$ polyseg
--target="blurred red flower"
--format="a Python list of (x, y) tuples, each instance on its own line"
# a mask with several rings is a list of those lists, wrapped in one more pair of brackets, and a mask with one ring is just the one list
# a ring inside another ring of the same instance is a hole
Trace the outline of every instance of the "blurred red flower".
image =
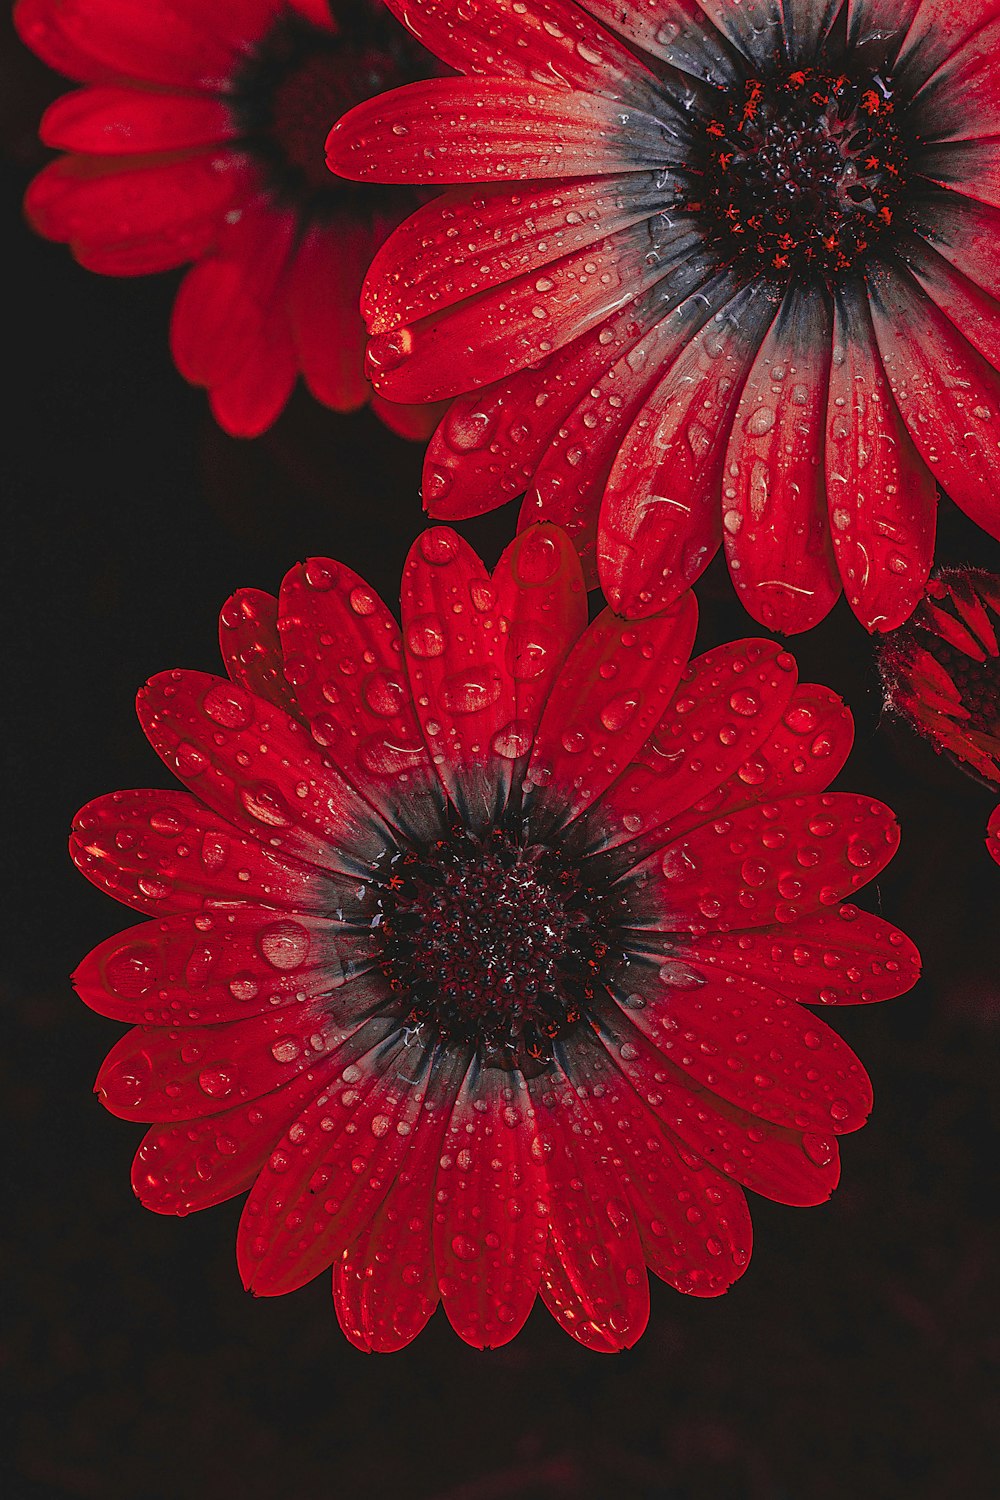
[(732, 577), (751, 615), (776, 631), (803, 631), (824, 617), (842, 590), (869, 631), (898, 627), (919, 599), (933, 556), (938, 482), (980, 527), (1000, 535), (1000, 318), (1000, 72), (1000, 4), (938, 0), (524, 0), (482, 0), (461, 8), (434, 0), (388, 0), (417, 38), (463, 76), (422, 81), (357, 106), (332, 132), (327, 148), (333, 169), (356, 180), (460, 186), (414, 214), (377, 255), (364, 292), (371, 376), (382, 393), (407, 402), (458, 396), (428, 449), (424, 502), (442, 520), (472, 516), (526, 490), (521, 525), (543, 518), (566, 525), (613, 606), (645, 616), (678, 598), (724, 542)]
[(838, 1181), (837, 1136), (865, 1122), (871, 1090), (862, 1065), (828, 1025), (803, 1007), (873, 1002), (908, 990), (919, 972), (915, 948), (888, 923), (845, 902), (884, 867), (898, 844), (892, 813), (864, 796), (825, 792), (851, 747), (851, 716), (827, 688), (797, 684), (794, 660), (771, 640), (739, 640), (688, 662), (697, 612), (689, 592), (663, 612), (632, 624), (606, 610), (588, 627), (580, 562), (564, 532), (540, 525), (515, 539), (492, 574), (451, 530), (426, 531), (411, 549), (402, 586), (402, 628), (363, 580), (339, 563), (315, 559), (287, 574), (279, 598), (245, 589), (223, 608), (220, 635), (230, 681), (198, 672), (166, 671), (139, 693), (139, 715), (153, 747), (192, 792), (128, 791), (101, 798), (79, 813), (71, 845), (76, 864), (100, 888), (154, 918), (99, 945), (74, 976), (81, 997), (98, 1012), (135, 1024), (107, 1058), (96, 1087), (112, 1113), (154, 1123), (134, 1162), (135, 1191), (155, 1211), (186, 1214), (250, 1189), (237, 1241), (245, 1284), (263, 1295), (291, 1291), (333, 1264), (336, 1308), (346, 1335), (362, 1349), (399, 1349), (421, 1330), (440, 1298), (459, 1336), (478, 1347), (504, 1344), (522, 1327), (537, 1293), (568, 1333), (599, 1351), (631, 1346), (648, 1321), (647, 1267), (684, 1293), (717, 1296), (745, 1271), (752, 1243), (744, 1187), (791, 1205), (823, 1202)]
[[(332, 179), (323, 162), (323, 142), (331, 121), (344, 109), (382, 88), (424, 75), (437, 66), (377, 0), (18, 0), (13, 16), (21, 37), (47, 64), (86, 86), (54, 102), (41, 121), (44, 143), (67, 152), (38, 174), (25, 197), (28, 218), (39, 234), (67, 243), (82, 266), (109, 275), (140, 275), (194, 262), (177, 295), (171, 329), (171, 351), (184, 378), (206, 388), (220, 426), (236, 436), (255, 436), (275, 422), (301, 373), (315, 398), (339, 412), (358, 408), (372, 396), (363, 369), (364, 327), (357, 308), (361, 282), (375, 249), (420, 198), (407, 190), (362, 191)], [(436, 416), (375, 397), (374, 406), (387, 425), (406, 436), (425, 437)]]

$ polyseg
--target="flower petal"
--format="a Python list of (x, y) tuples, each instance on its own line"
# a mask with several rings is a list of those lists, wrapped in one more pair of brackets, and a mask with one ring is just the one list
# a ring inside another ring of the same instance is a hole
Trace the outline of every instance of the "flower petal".
[(137, 709), (147, 738), (167, 765), (199, 797), (236, 828), (268, 841), (272, 847), (316, 867), (366, 875), (389, 838), (384, 822), (315, 750), (305, 729), (277, 708), (249, 694), (241, 687), (204, 673), (175, 671), (155, 676), (138, 696)]
[(923, 0), (847, 0), (847, 31), (848, 43), (852, 50), (858, 49), (878, 63), (888, 66), (892, 65)]
[(222, 142), (237, 135), (236, 125), (220, 99), (148, 92), (130, 88), (108, 86), (79, 89), (56, 100), (45, 112), (38, 130), (43, 143), (56, 149), (111, 156), (172, 151), (182, 148), (206, 146)]
[(906, 245), (906, 259), (909, 270), (926, 294), (945, 314), (967, 340), (987, 361), (995, 371), (1000, 365), (1000, 303), (957, 270), (943, 257), (923, 241), (915, 238)]
[(237, 1239), (237, 1259), (245, 1286), (259, 1295), (276, 1296), (300, 1287), (334, 1263), (383, 1203), (404, 1160), (424, 1150), (425, 1102), (435, 1094), (433, 1052), (406, 1045), (398, 1026), (354, 1060), (295, 1120), (262, 1170), (245, 1204)]
[(920, 977), (920, 959), (916, 947), (903, 933), (883, 920), (850, 904), (804, 918), (792, 926), (726, 934), (710, 933), (678, 950), (679, 957), (748, 977), (787, 997), (809, 1005), (867, 1004), (894, 998), (910, 990)]
[(341, 886), (312, 868), (281, 857), (258, 838), (247, 838), (186, 792), (141, 790), (111, 794), (90, 802), (75, 816), (69, 851), (78, 869), (98, 888), (135, 909), (158, 916), (201, 911), (207, 907), (245, 903), (318, 914), (330, 912), (334, 906), (354, 907), (353, 886)]
[(15, 28), (22, 41), (48, 66), (74, 80), (98, 83), (107, 81), (114, 77), (116, 70), (94, 56), (86, 46), (87, 36), (67, 36), (61, 27), (59, 8), (50, 0), (16, 0), (13, 10), (13, 20)]
[(454, 1329), (465, 1342), (477, 1348), (495, 1348), (509, 1342), (524, 1325), (538, 1290), (548, 1233), (547, 1183), (538, 1141), (532, 1100), (521, 1074), (490, 1067), (481, 1069), (474, 1062), (458, 1093), (442, 1145), (434, 1192), (433, 1259), (444, 1309)]
[(647, 1266), (680, 1292), (698, 1296), (720, 1296), (747, 1269), (752, 1247), (752, 1228), (744, 1194), (734, 1183), (707, 1165), (703, 1159), (677, 1143), (614, 1064), (614, 1059), (591, 1038), (573, 1044), (573, 1072), (578, 1085), (585, 1083), (588, 1102), (613, 1152), (636, 1220)]
[(401, 594), (404, 652), (411, 691), (427, 747), (446, 793), (469, 826), (479, 831), (489, 825), (504, 804), (511, 781), (511, 759), (503, 753), (507, 728), (515, 718), (514, 683), (506, 667), (506, 641), (496, 591), (483, 564), (465, 541), (446, 527), (427, 529), (412, 546), (405, 566)]
[(1000, 299), (1000, 254), (997, 249), (1000, 238), (1000, 210), (958, 193), (943, 191), (926, 197), (920, 231), (954, 267), (992, 297)]
[(227, 153), (217, 157), (203, 151), (172, 158), (66, 156), (53, 161), (34, 178), (25, 196), (25, 211), (34, 229), (45, 237), (69, 244), (77, 260), (89, 269), (107, 274), (131, 275), (172, 268), (201, 255), (214, 243), (219, 219), (244, 188), (245, 167), (237, 156)]
[(329, 999), (319, 997), (272, 1014), (257, 1015), (223, 1025), (192, 1028), (164, 1028), (134, 1027), (112, 1048), (100, 1070), (95, 1088), (103, 1105), (119, 1118), (152, 1121), (184, 1120), (218, 1114), (238, 1103), (263, 1097), (306, 1070), (321, 1069), (326, 1059), (357, 1031), (366, 1010), (384, 1001), (385, 981), (364, 976), (343, 987), (344, 1010), (355, 1014), (342, 1024), (334, 1020)]
[(734, 53), (696, 0), (657, 0), (656, 4), (623, 6), (620, 0), (586, 0), (587, 9), (612, 29), (626, 38), (644, 53), (668, 63), (679, 70), (716, 85), (738, 83), (743, 77), (742, 63), (734, 59)]
[(504, 551), (492, 578), (501, 615), (508, 623), (504, 652), (506, 673), (513, 681), (514, 717), (494, 738), (504, 757), (520, 761), (529, 754), (546, 701), (570, 651), (587, 626), (587, 600), (579, 560), (564, 531), (542, 523), (519, 534)]
[(933, 182), (987, 205), (1000, 206), (1000, 135), (989, 138), (924, 146), (920, 153), (919, 164), (921, 173)]
[(900, 830), (890, 810), (874, 800), (850, 793), (828, 793), (752, 804), (706, 822), (668, 843), (627, 875), (629, 907), (635, 927), (694, 934), (788, 923), (849, 896), (875, 877), (896, 852)]
[(772, 1200), (796, 1206), (810, 1206), (827, 1201), (839, 1178), (839, 1152), (834, 1134), (803, 1133), (765, 1122), (699, 1086), (633, 1025), (622, 1006), (635, 1003), (623, 994), (618, 1005), (595, 1006), (594, 1017), (604, 1044), (617, 1066), (664, 1125), (688, 1147), (726, 1176)]
[(238, 367), (209, 389), (209, 399), (212, 412), (219, 425), (232, 436), (248, 438), (258, 436), (272, 425), (285, 406), (292, 392), (298, 372), (298, 359), (287, 308), (283, 301), (276, 300), (269, 308), (255, 345), (251, 347)]
[(672, 106), (659, 98), (656, 116), (590, 93), (495, 78), (441, 78), (412, 83), (358, 105), (336, 123), (326, 141), (327, 163), (334, 172), (352, 180), (436, 185), (611, 173), (683, 164), (686, 132)]
[(458, 15), (448, 0), (386, 0), (390, 8), (431, 53), (459, 72), (552, 83), (648, 108), (661, 92), (657, 81), (644, 64), (571, 0), (521, 0), (514, 6), (503, 0), (481, 0)]
[(787, 61), (789, 50), (783, 10), (792, 14), (805, 0), (792, 0), (792, 4), (783, 6), (783, 0), (714, 0), (699, 0), (702, 9), (715, 24), (724, 37), (758, 68), (765, 65), (778, 66)]
[(726, 552), (733, 580), (749, 613), (770, 629), (792, 634), (811, 628), (830, 611), (840, 591), (827, 520), (822, 465), (824, 419), (832, 354), (832, 318), (825, 293), (792, 285), (747, 377), (734, 420), (725, 464), (735, 493), (726, 492), (724, 524)]
[(658, 976), (651, 964), (630, 972), (629, 980), (646, 1003), (630, 1013), (634, 1026), (700, 1087), (758, 1118), (791, 1130), (844, 1134), (862, 1127), (873, 1104), (870, 1081), (855, 1053), (822, 1021), (790, 999), (750, 979), (689, 963), (675, 964), (669, 958)]
[(283, 661), (277, 623), (278, 602), (275, 597), (257, 589), (242, 589), (233, 594), (220, 613), (219, 628), (220, 651), (229, 678), (249, 692), (282, 709), (293, 717), (300, 718), (293, 693), (283, 674)]
[(729, 780), (773, 731), (792, 698), (797, 676), (795, 660), (774, 641), (745, 640), (725, 644), (695, 659), (683, 673), (671, 703), (630, 766), (607, 791), (594, 811), (595, 841), (599, 849), (642, 837), (648, 838), (678, 814), (694, 807), (706, 796)]
[(972, 22), (978, 27), (973, 34), (945, 58), (916, 93), (911, 103), (913, 127), (919, 138), (938, 141), (995, 135), (1000, 127), (1000, 87), (997, 80), (996, 61), (1000, 36), (1000, 20), (994, 16)]
[[(598, 564), (602, 585), (612, 605), (624, 613), (643, 614), (662, 607), (698, 577), (717, 550), (722, 535), (721, 496), (725, 447), (742, 386), (774, 311), (773, 296), (752, 284), (733, 294), (733, 281), (725, 274), (672, 316), (687, 329), (687, 342), (647, 400), (625, 438), (609, 476), (601, 509)], [(702, 319), (699, 331), (686, 327), (693, 313)]]
[(363, 371), (365, 330), (357, 305), (374, 243), (370, 229), (347, 214), (309, 229), (295, 252), (289, 288), (289, 310), (298, 361), (310, 392), (321, 402), (340, 412), (356, 410), (370, 398), (371, 389)]
[(986, 843), (987, 849), (990, 855), (999, 866), (1000, 864), (1000, 805), (991, 814), (988, 824)]
[(950, 67), (952, 58), (975, 56), (980, 32), (988, 32), (996, 22), (989, 13), (990, 7), (959, 5), (953, 0), (919, 0), (893, 70), (894, 78), (905, 82), (909, 92), (914, 92), (939, 69)]
[(869, 279), (869, 293), (874, 326), (886, 374), (902, 417), (921, 456), (950, 497), (979, 525), (993, 535), (1000, 536), (1000, 377), (941, 313), (909, 275), (884, 269)]
[(322, 1089), (338, 1064), (335, 1053), (316, 1068), (309, 1070), (261, 1097), (209, 1117), (180, 1124), (153, 1126), (144, 1138), (133, 1163), (131, 1185), (145, 1207), (157, 1213), (185, 1215), (220, 1203), (248, 1190), (289, 1124)]
[(895, 405), (881, 361), (864, 291), (845, 283), (835, 298), (834, 347), (827, 403), (825, 473), (832, 542), (840, 574), (851, 609), (869, 631), (895, 629), (908, 618), (920, 597), (933, 559), (937, 501), (935, 481), (917, 453)]
[(313, 736), (347, 782), (376, 805), (385, 818), (401, 829), (426, 839), (437, 825), (441, 809), (436, 777), (415, 710), (403, 658), (401, 631), (390, 611), (364, 579), (342, 564), (316, 557), (290, 571), (282, 582), (279, 617), (285, 676), (293, 686), (296, 703)]
[(235, 376), (252, 361), (289, 262), (296, 228), (295, 216), (255, 205), (243, 207), (221, 233), (218, 253), (203, 260), (185, 276), (174, 305), (170, 332), (171, 352), (182, 375), (193, 383), (212, 388)]
[(555, 683), (544, 710), (528, 767), (526, 793), (534, 788), (532, 819), (569, 821), (598, 799), (643, 745), (667, 707), (689, 655), (698, 619), (694, 597), (688, 592), (667, 611), (637, 622), (627, 622), (606, 608), (581, 636)]
[(632, 1346), (645, 1330), (649, 1313), (648, 1279), (640, 1239), (613, 1151), (584, 1097), (558, 1076), (544, 1075), (529, 1081), (544, 1158), (550, 1208), (550, 1243), (540, 1287), (545, 1304), (563, 1328), (582, 1343), (611, 1352)]
[(185, 20), (167, 0), (144, 0), (138, 7), (129, 0), (50, 0), (46, 6), (26, 7), (20, 21), (22, 36), (42, 53), (41, 35), (58, 31), (60, 52), (92, 57), (111, 73), (163, 85), (216, 90), (225, 86), (234, 65), (231, 50), (197, 22)]
[(80, 998), (99, 1014), (141, 1025), (212, 1026), (302, 1003), (341, 988), (357, 960), (368, 960), (371, 937), (351, 933), (331, 918), (245, 906), (228, 906), (142, 923), (106, 939), (83, 960), (72, 979)]
[[(653, 214), (662, 207), (665, 194), (661, 172), (636, 172), (607, 177), (589, 177), (531, 184), (530, 191), (465, 187), (449, 192), (422, 207), (395, 230), (373, 259), (360, 303), (371, 334), (381, 334), (459, 303), (468, 297), (549, 265)], [(535, 282), (538, 293), (553, 290)]]
[(441, 400), (498, 379), (577, 338), (662, 280), (675, 252), (665, 243), (668, 232), (659, 218), (645, 218), (581, 250), (574, 251), (545, 266), (544, 278), (530, 273), (466, 299), (454, 308), (370, 339), (366, 368), (378, 390), (395, 401)]

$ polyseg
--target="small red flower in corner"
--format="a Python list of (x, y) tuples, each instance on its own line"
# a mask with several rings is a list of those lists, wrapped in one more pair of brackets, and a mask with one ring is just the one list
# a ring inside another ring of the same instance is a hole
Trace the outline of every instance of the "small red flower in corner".
[[(300, 373), (315, 398), (339, 412), (357, 409), (372, 396), (363, 369), (364, 328), (357, 307), (362, 278), (375, 249), (420, 199), (405, 189), (362, 191), (334, 180), (323, 163), (323, 141), (335, 116), (375, 91), (434, 72), (436, 64), (377, 0), (109, 0), (18, 0), (13, 17), (22, 40), (50, 66), (85, 86), (54, 102), (40, 125), (44, 143), (67, 152), (38, 174), (25, 198), (28, 218), (41, 235), (68, 243), (81, 265), (108, 275), (132, 276), (194, 263), (181, 285), (173, 315), (170, 345), (179, 370), (192, 383), (205, 387), (217, 422), (233, 435), (255, 436), (270, 426), (281, 412)], [(406, 436), (426, 436), (435, 414), (375, 398), (374, 406), (387, 425)]]
[(688, 662), (697, 617), (692, 595), (637, 623), (606, 610), (589, 626), (579, 558), (563, 531), (543, 524), (519, 535), (492, 574), (450, 529), (427, 530), (412, 547), (402, 585), (402, 629), (363, 579), (335, 561), (313, 560), (287, 574), (278, 598), (245, 589), (223, 608), (220, 637), (229, 680), (194, 671), (163, 672), (139, 694), (139, 717), (154, 748), (190, 791), (128, 791), (97, 799), (78, 815), (70, 847), (91, 881), (151, 919), (100, 944), (74, 976), (80, 996), (97, 1011), (134, 1025), (110, 1053), (96, 1085), (104, 1105), (123, 1118), (153, 1122), (134, 1163), (134, 1189), (161, 1213), (188, 1213), (247, 1191), (237, 1251), (245, 1285), (266, 1296), (291, 1291), (332, 1265), (335, 1307), (346, 1336), (362, 1350), (397, 1350), (415, 1337), (440, 1301), (459, 1336), (477, 1347), (505, 1344), (524, 1323), (537, 1295), (574, 1339), (603, 1352), (632, 1346), (648, 1322), (648, 1269), (686, 1294), (715, 1297), (746, 1270), (752, 1243), (745, 1188), (790, 1205), (822, 1203), (839, 1180), (837, 1137), (862, 1125), (871, 1104), (870, 1082), (855, 1055), (813, 1010), (881, 1000), (907, 991), (919, 973), (914, 946), (885, 921), (850, 904), (897, 848), (893, 814), (867, 797), (826, 790), (852, 745), (851, 715), (827, 688), (797, 682), (795, 660), (771, 640), (737, 640)]

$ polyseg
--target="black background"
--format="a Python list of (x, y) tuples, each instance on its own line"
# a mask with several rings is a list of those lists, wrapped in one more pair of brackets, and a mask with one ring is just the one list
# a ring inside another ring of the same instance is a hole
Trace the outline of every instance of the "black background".
[[(33, 135), (40, 108), (63, 87), (5, 33), (0, 55), (8, 395), (3, 402), (6, 578), (4, 844), (6, 882), (0, 1099), (7, 1108), (4, 1205), (6, 1318), (2, 1411), (11, 1425), (6, 1493), (20, 1500), (414, 1496), (414, 1500), (546, 1500), (567, 1497), (685, 1500), (839, 1500), (839, 1496), (984, 1498), (996, 1492), (997, 1212), (998, 897), (1000, 874), (982, 844), (992, 796), (883, 715), (869, 640), (842, 604), (818, 630), (791, 643), (803, 675), (835, 686), (857, 715), (857, 745), (841, 784), (888, 800), (903, 822), (903, 849), (867, 902), (910, 932), (924, 952), (926, 978), (910, 997), (832, 1017), (872, 1071), (877, 1101), (871, 1125), (844, 1144), (844, 1182), (830, 1205), (803, 1212), (752, 1199), (757, 1248), (748, 1274), (725, 1299), (704, 1303), (654, 1283), (651, 1325), (635, 1351), (607, 1359), (575, 1346), (539, 1306), (514, 1344), (487, 1355), (466, 1348), (438, 1313), (412, 1348), (394, 1357), (361, 1356), (339, 1334), (325, 1277), (286, 1299), (252, 1301), (240, 1289), (233, 1253), (238, 1201), (187, 1219), (158, 1218), (133, 1200), (127, 1171), (142, 1130), (106, 1116), (90, 1092), (95, 1071), (121, 1030), (77, 1002), (66, 977), (89, 947), (135, 918), (92, 889), (70, 866), (64, 844), (74, 810), (94, 795), (122, 787), (172, 784), (135, 723), (132, 695), (150, 674), (175, 665), (217, 670), (216, 612), (238, 585), (276, 589), (287, 566), (311, 554), (342, 557), (393, 600), (407, 546), (420, 528), (419, 448), (395, 439), (367, 414), (339, 420), (299, 394), (270, 434), (252, 444), (226, 439), (170, 363), (165, 334), (176, 278), (108, 281), (78, 269), (63, 248), (36, 240), (21, 223), (20, 194), (45, 157)], [(702, 648), (758, 629), (740, 610), (718, 565), (699, 586)], [(939, 557), (998, 567), (998, 549), (943, 503)], [(493, 563), (515, 524), (512, 507), (461, 529)]]

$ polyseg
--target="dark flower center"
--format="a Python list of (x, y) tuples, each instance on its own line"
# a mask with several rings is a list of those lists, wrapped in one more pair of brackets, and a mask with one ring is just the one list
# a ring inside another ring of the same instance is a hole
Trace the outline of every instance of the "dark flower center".
[[(363, 100), (430, 73), (429, 57), (378, 0), (340, 0), (330, 6), (339, 30), (318, 28), (293, 10), (283, 13), (231, 80), (227, 99), (242, 140), (263, 165), (271, 187), (278, 199), (312, 215), (362, 196), (355, 186), (335, 178), (326, 167), (324, 149), (330, 128), (342, 114)], [(368, 199), (387, 195), (368, 189)]]
[(476, 1046), (482, 1064), (537, 1073), (551, 1061), (553, 1042), (584, 1019), (596, 987), (619, 951), (615, 942), (617, 901), (587, 886), (580, 873), (547, 847), (525, 844), (498, 830), (481, 840), (459, 828), (426, 850), (405, 849), (387, 857), (376, 886), (383, 969), (394, 991), (405, 997), (409, 1025), (427, 1027), (445, 1041)]
[(706, 219), (712, 237), (730, 259), (742, 260), (751, 274), (798, 272), (835, 280), (862, 260), (895, 223), (905, 185), (908, 155), (897, 125), (891, 88), (878, 74), (858, 81), (806, 67), (768, 80), (748, 79), (742, 92), (728, 91), (706, 121), (698, 159), (692, 166), (690, 198), (684, 206)]

